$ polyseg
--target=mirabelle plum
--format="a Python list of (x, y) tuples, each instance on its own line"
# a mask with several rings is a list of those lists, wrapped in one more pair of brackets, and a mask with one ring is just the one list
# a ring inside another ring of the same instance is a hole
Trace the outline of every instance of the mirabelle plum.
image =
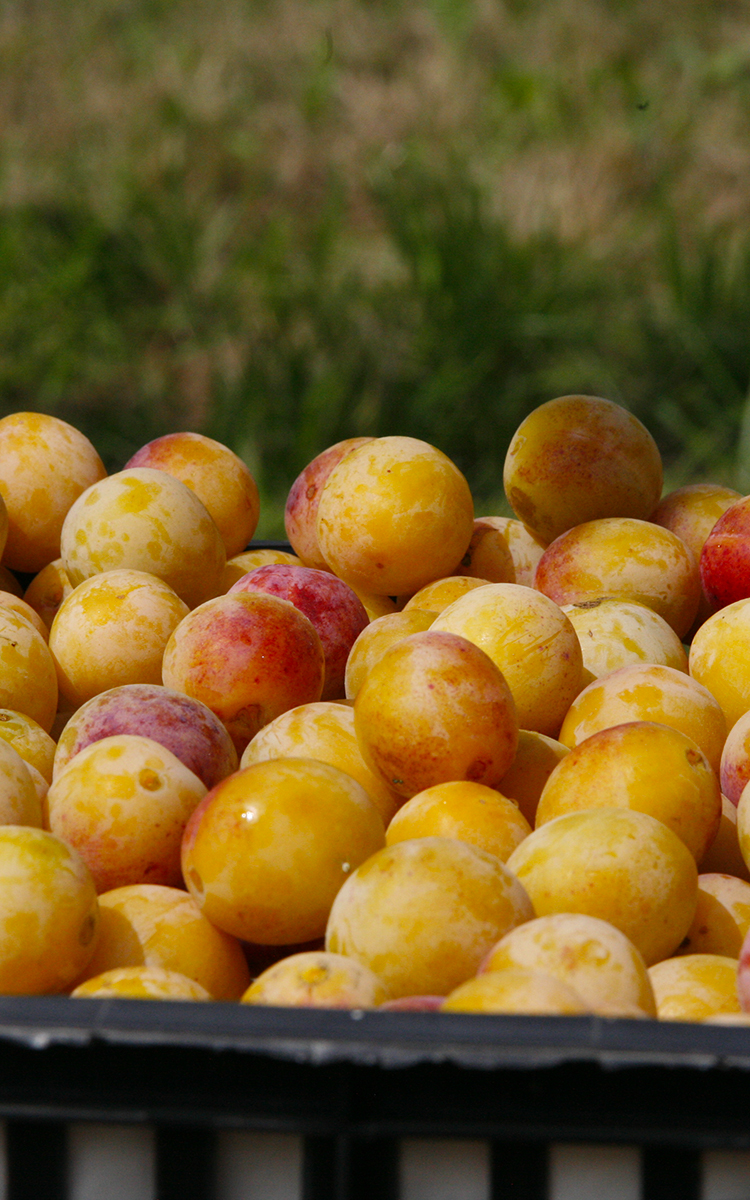
[(562, 610), (572, 623), (581, 644), (584, 668), (596, 679), (629, 664), (640, 662), (666, 665), (687, 673), (688, 658), (682, 643), (670, 625), (652, 609), (641, 604), (612, 599), (603, 599), (580, 604), (563, 605)]
[(279, 549), (267, 548), (259, 548), (252, 550), (247, 550), (234, 556), (228, 560), (223, 574), (220, 592), (225, 594), (240, 579), (249, 572), (260, 566), (271, 564), (303, 565), (301, 561), (296, 555)]
[(636, 1010), (649, 1017), (656, 1016), (655, 998), (645, 962), (639, 950), (622, 931), (607, 921), (582, 913), (561, 912), (535, 918), (506, 934), (489, 953), (480, 968), (480, 974), (516, 967), (542, 971), (572, 986), (592, 1012), (609, 1015), (630, 1015)]
[(261, 593), (237, 592), (216, 597), (193, 610), (176, 626), (165, 648), (162, 666), (163, 684), (203, 702), (226, 726), (239, 756), (257, 731), (279, 714), (301, 704), (321, 699), (325, 666), (322, 642), (310, 620), (287, 600)]
[(740, 717), (730, 728), (723, 749), (720, 762), (720, 781), (723, 793), (735, 806), (744, 788), (750, 780), (750, 710)]
[(153, 883), (175, 886), (181, 885), (180, 848), (182, 835), (189, 817), (207, 791), (203, 783), (168, 750), (150, 738), (123, 734), (104, 738), (85, 747), (60, 771), (50, 786), (45, 803), (47, 827), (77, 850), (91, 871), (98, 893), (133, 883)]
[(718, 873), (731, 875), (750, 883), (750, 870), (744, 860), (740, 850), (737, 823), (737, 807), (722, 794), (722, 814), (718, 832), (713, 843), (699, 864), (700, 873)]
[(328, 763), (350, 775), (362, 785), (387, 825), (402, 800), (364, 761), (357, 739), (352, 707), (331, 701), (321, 701), (296, 707), (280, 715), (263, 727), (254, 737), (243, 752), (240, 763), (243, 768), (257, 762), (280, 758), (296, 757), (309, 758)]
[(449, 606), (432, 623), (431, 630), (451, 632), (472, 641), (489, 655), (505, 677), (515, 700), (519, 727), (555, 737), (570, 705), (582, 686), (582, 652), (575, 630), (557, 604), (539, 592), (521, 585), (503, 583), (486, 585), (469, 593)]
[(688, 954), (663, 960), (651, 966), (649, 971), (657, 1005), (657, 1015), (660, 1020), (701, 1021), (712, 1015), (738, 1013), (740, 1009), (737, 987), (737, 960), (733, 957), (711, 954)]
[[(511, 556), (511, 572), (506, 581), (526, 586), (533, 586), (536, 566), (547, 543), (540, 540), (518, 519), (499, 516), (485, 516), (477, 519), (475, 526), (480, 524), (485, 533), (484, 538), (475, 545), (472, 557), (470, 574), (480, 575), (482, 567), (487, 557), (491, 556), (497, 540), (502, 540)], [(491, 578), (489, 582), (502, 582), (503, 580)], [(489, 533), (488, 527), (495, 533)], [(504, 558), (501, 551), (499, 557)]]
[(727, 730), (727, 723), (721, 707), (710, 691), (694, 678), (668, 666), (649, 664), (632, 664), (593, 681), (583, 689), (570, 706), (559, 733), (559, 741), (571, 748), (601, 729), (634, 721), (653, 721), (682, 731), (698, 745), (717, 774)]
[(40, 725), (45, 732), (50, 732), (56, 713), (59, 693), (54, 659), (46, 641), (26, 618), (6, 608), (0, 608), (0, 706), (20, 712), (30, 717)]
[(750, 497), (745, 496), (737, 500), (723, 512), (705, 538), (699, 561), (700, 575), (704, 592), (712, 609), (717, 610), (750, 596)]
[(0, 565), (0, 587), (7, 592), (19, 598), (23, 598), (24, 590), (22, 585), (17, 575), (4, 566)]
[(453, 781), (439, 784), (419, 792), (404, 804), (391, 820), (386, 830), (386, 845), (413, 838), (433, 836), (457, 838), (477, 846), (505, 861), (520, 843), (531, 831), (531, 826), (513, 802), (492, 788), (469, 781)]
[(241, 998), (242, 1003), (301, 1007), (363, 1009), (378, 1007), (386, 1000), (386, 990), (381, 980), (367, 967), (351, 958), (323, 951), (312, 951), (288, 956), (267, 969), (251, 983)]
[(454, 570), (454, 574), (478, 578), (486, 582), (517, 582), (513, 558), (506, 537), (492, 522), (477, 517), (474, 522), (474, 529), (468, 548)]
[(14, 747), (7, 741), (0, 739), (0, 825), (19, 825), (42, 828), (42, 803), (29, 766)]
[(371, 437), (353, 437), (338, 442), (326, 449), (309, 462), (295, 480), (290, 489), (285, 506), (284, 521), (287, 538), (304, 565), (320, 569), (329, 569), (319, 545), (316, 529), (318, 507), (322, 490), (331, 472), (348, 453), (373, 440)]
[(376, 618), (359, 634), (350, 651), (345, 670), (345, 691), (347, 699), (354, 700), (368, 672), (389, 648), (412, 634), (427, 630), (435, 618), (435, 612), (407, 606), (402, 612), (388, 613)]
[(716, 774), (695, 742), (680, 731), (659, 723), (638, 721), (607, 728), (589, 736), (560, 761), (545, 784), (536, 813), (536, 828), (565, 813), (603, 807), (621, 807), (647, 813), (663, 822), (679, 836), (699, 863), (717, 835), (721, 817), (721, 792)]
[(215, 1000), (238, 1000), (250, 984), (250, 973), (241, 943), (209, 922), (190, 895), (180, 888), (151, 884), (134, 884), (106, 891), (99, 896), (100, 928), (96, 949), (78, 983), (117, 968), (139, 966), (155, 967), (177, 972), (200, 984)]
[(452, 575), (436, 580), (422, 588), (405, 602), (401, 611), (405, 612), (414, 609), (431, 612), (436, 615), (461, 596), (489, 582), (491, 580), (459, 575)]
[(87, 488), (70, 507), (62, 527), (60, 552), (66, 572), (74, 586), (104, 571), (129, 569), (147, 572), (165, 581), (190, 608), (218, 594), (221, 587), (226, 560), (223, 541), (215, 523), (195, 493), (179, 480), (163, 471), (143, 467), (120, 471)]
[(580, 1015), (591, 1011), (583, 999), (570, 984), (540, 970), (517, 967), (509, 967), (478, 976), (460, 985), (445, 998), (440, 1011), (516, 1014), (552, 1015)]
[(408, 995), (385, 1001), (379, 1006), (380, 1011), (394, 1012), (405, 1011), (438, 1011), (443, 1005), (445, 997), (441, 996), (421, 995)]
[(0, 738), (10, 744), (27, 764), (34, 766), (48, 783), (51, 782), (56, 746), (54, 739), (32, 718), (26, 714), (10, 709), (0, 709)]
[(44, 640), (48, 642), (49, 629), (34, 608), (21, 598), (7, 591), (0, 591), (0, 608), (5, 608), (22, 616), (31, 623)]
[(351, 956), (369, 967), (382, 979), (391, 997), (428, 994), (444, 996), (474, 975), (488, 950), (510, 929), (535, 915), (527, 893), (509, 869), (495, 856), (459, 840), (439, 837), (414, 839), (393, 844), (375, 854), (348, 877), (333, 902), (326, 933), (326, 950)]
[(185, 694), (158, 684), (126, 684), (106, 690), (85, 703), (71, 715), (61, 733), (54, 752), (53, 775), (57, 775), (78, 752), (93, 742), (119, 734), (134, 734), (151, 738), (167, 748), (209, 788), (238, 768), (238, 755), (224, 725), (205, 704)]
[(323, 934), (332, 902), (347, 875), (384, 844), (384, 826), (377, 809), (356, 780), (331, 765), (310, 759), (290, 758), (259, 762), (238, 771), (212, 789), (190, 819), (183, 839), (182, 866), (185, 883), (206, 917), (220, 928), (245, 941), (282, 946), (308, 941)]
[(196, 432), (174, 432), (154, 439), (138, 450), (124, 465), (125, 471), (135, 467), (147, 467), (165, 471), (185, 484), (199, 497), (216, 524), (223, 540), (227, 559), (243, 551), (252, 537), (258, 523), (260, 504), (257, 484), (247, 465), (228, 446)]
[[(650, 520), (670, 530), (681, 538), (691, 552), (698, 565), (706, 538), (719, 518), (730, 506), (741, 498), (741, 494), (733, 489), (713, 483), (697, 483), (678, 488), (663, 497), (652, 514)], [(713, 612), (712, 605), (702, 587), (702, 591), (696, 622), (696, 628)]]
[(654, 439), (642, 423), (621, 406), (602, 398), (583, 395), (566, 395), (541, 404), (523, 420), (510, 442), (504, 466), (504, 492), (516, 516), (546, 544), (582, 522), (612, 516), (648, 519), (661, 495), (663, 476), (661, 457)]
[(637, 946), (648, 966), (675, 952), (690, 926), (696, 908), (698, 872), (695, 859), (678, 836), (655, 817), (628, 809), (590, 809), (561, 816), (538, 828), (521, 843), (508, 860), (508, 866), (527, 891), (538, 917), (559, 912), (580, 912), (606, 920), (617, 927)]
[[(94, 447), (85, 435), (57, 417), (38, 412), (15, 412), (0, 419), (0, 497), (4, 502), (0, 524), (3, 529), (3, 564), (13, 570), (28, 573), (37, 573), (60, 555), (61, 531), (67, 512), (83, 491), (106, 476), (106, 469)], [(7, 541), (4, 533), (7, 509)]]
[(367, 613), (359, 598), (348, 585), (329, 572), (305, 567), (280, 564), (271, 564), (255, 569), (244, 576), (229, 588), (229, 594), (245, 591), (269, 594), (289, 601), (310, 619), (321, 640), (325, 663), (325, 674), (321, 700), (332, 700), (344, 697), (344, 678), (348, 655), (357, 637), (369, 624)]
[(61, 558), (57, 558), (39, 571), (33, 578), (23, 594), (23, 599), (37, 612), (49, 631), (54, 617), (63, 601), (74, 589)]
[(465, 638), (431, 629), (409, 636), (391, 647), (367, 673), (354, 702), (355, 730), (365, 762), (399, 795), (408, 797), (434, 784), (464, 779), (489, 785), (497, 783), (513, 761), (519, 736), (514, 700), (501, 672), (487, 654)]
[(449, 458), (431, 444), (409, 437), (391, 436), (376, 439), (348, 452), (330, 473), (320, 495), (316, 525), (319, 548), (327, 565), (351, 586), (387, 596), (411, 594), (429, 582), (452, 571), (467, 549), (473, 530), (473, 500), (466, 478)]
[(163, 655), (172, 632), (190, 610), (171, 587), (155, 575), (135, 570), (121, 569), (100, 573), (80, 583), (63, 602), (54, 619), (49, 636), (49, 645), (56, 670), (60, 694), (74, 709), (111, 687), (133, 684), (160, 684)]
[(744, 939), (750, 929), (750, 882), (722, 873), (701, 873), (698, 882), (698, 899), (694, 920), (676, 954), (716, 954), (739, 958)]
[(728, 731), (750, 708), (750, 597), (726, 605), (707, 619), (694, 635), (689, 651), (689, 668), (691, 676), (708, 689), (724, 711)]
[(153, 966), (127, 966), (106, 971), (79, 984), (69, 995), (73, 998), (100, 998), (205, 1001), (211, 1000), (209, 993), (197, 982), (177, 972)]
[(623, 517), (612, 517), (587, 522), (571, 529), (559, 537), (546, 548), (537, 564), (534, 586), (561, 606), (611, 598), (642, 604), (652, 609), (666, 621), (680, 638), (686, 634), (695, 620), (700, 596), (700, 581), (697, 564), (681, 539), (670, 531), (647, 521)]
[(514, 761), (497, 786), (500, 792), (517, 803), (520, 811), (533, 829), (535, 823), (538, 804), (545, 783), (561, 759), (569, 753), (569, 749), (554, 739), (534, 731), (519, 730), (519, 741)]
[(94, 882), (81, 856), (66, 842), (46, 831), (25, 826), (0, 825), (0, 990), (0, 994), (27, 995), (63, 992), (82, 971), (94, 952), (99, 931), (99, 912)]

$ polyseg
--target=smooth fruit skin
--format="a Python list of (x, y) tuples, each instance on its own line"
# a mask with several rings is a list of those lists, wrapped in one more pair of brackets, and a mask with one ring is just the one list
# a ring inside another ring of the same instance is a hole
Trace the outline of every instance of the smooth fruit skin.
[(607, 921), (586, 914), (565, 912), (538, 917), (509, 932), (491, 950), (482, 964), (480, 974), (516, 967), (544, 971), (572, 987), (591, 1010), (603, 1014), (656, 1016), (656, 1004), (645, 961), (637, 948), (623, 932)]
[(689, 651), (689, 668), (691, 676), (710, 691), (724, 711), (728, 731), (750, 710), (750, 598), (744, 598), (727, 605), (709, 617), (694, 635)]
[(370, 624), (367, 612), (358, 597), (348, 585), (329, 572), (305, 567), (280, 564), (270, 564), (255, 569), (236, 582), (229, 590), (230, 594), (242, 591), (255, 591), (277, 596), (290, 602), (309, 618), (318, 633), (323, 647), (325, 662), (325, 675), (321, 699), (328, 700), (343, 698), (345, 689), (345, 672), (348, 656), (357, 637)]
[(345, 673), (345, 694), (347, 699), (354, 700), (368, 672), (390, 647), (412, 634), (427, 630), (435, 618), (435, 612), (407, 606), (400, 612), (387, 613), (372, 620), (356, 639), (348, 655)]
[(737, 986), (738, 964), (733, 957), (715, 954), (690, 954), (667, 959), (651, 966), (649, 972), (657, 1003), (657, 1015), (660, 1020), (699, 1021), (721, 1014), (733, 1014), (741, 1012)]
[(683, 732), (697, 744), (718, 775), (720, 759), (727, 732), (727, 722), (719, 702), (702, 683), (678, 670), (666, 666), (650, 664), (635, 664), (619, 669), (588, 684), (572, 702), (559, 733), (559, 740), (570, 748), (602, 729), (628, 722), (646, 720), (668, 725)]
[(81, 582), (62, 603), (53, 621), (49, 636), (49, 646), (54, 662), (61, 697), (74, 709), (114, 686), (161, 683), (163, 652), (173, 631), (189, 611), (188, 606), (166, 582), (143, 571), (120, 569), (101, 573)]
[(177, 972), (154, 966), (143, 965), (115, 968), (87, 980), (76, 987), (70, 994), (71, 998), (78, 999), (96, 998), (165, 1000), (182, 1001), (211, 1001), (209, 993), (197, 982)]
[(257, 731), (279, 714), (300, 704), (319, 700), (323, 689), (325, 662), (321, 640), (310, 620), (288, 601), (261, 593), (239, 592), (216, 597), (190, 612), (176, 627), (166, 645), (162, 663), (162, 684), (200, 700), (220, 719), (229, 732), (239, 756)]
[(327, 448), (304, 467), (291, 486), (285, 506), (284, 522), (287, 538), (303, 565), (323, 570), (329, 569), (319, 545), (316, 528), (318, 507), (322, 490), (331, 472), (348, 453), (374, 439), (370, 437), (355, 437), (340, 441)]
[(186, 886), (210, 921), (234, 936), (260, 945), (288, 945), (309, 941), (324, 934), (330, 908), (342, 883), (356, 867), (385, 843), (382, 818), (360, 784), (337, 768), (315, 760), (296, 758), (261, 762), (242, 769), (216, 786), (196, 810), (185, 831), (182, 849), (182, 870)]
[(355, 729), (362, 754), (369, 766), (398, 794), (407, 798), (437, 783), (465, 779), (491, 786), (498, 782), (513, 760), (518, 740), (518, 725), (514, 701), (503, 675), (487, 654), (463, 637), (430, 629), (403, 639), (385, 653), (365, 677), (354, 704)]
[(102, 572), (120, 569), (144, 571), (164, 580), (191, 609), (220, 592), (226, 561), (226, 554), (219, 530), (203, 504), (189, 487), (165, 472), (145, 467), (136, 467), (113, 474), (86, 489), (70, 507), (62, 527), (60, 552), (66, 572), (74, 585)]
[(698, 884), (698, 900), (694, 919), (677, 954), (716, 954), (739, 958), (744, 940), (750, 928), (750, 882), (725, 873), (700, 873)]
[(700, 556), (700, 574), (704, 591), (714, 612), (739, 600), (750, 597), (750, 497), (743, 497), (730, 506), (718, 519), (706, 538)]
[(720, 782), (723, 794), (735, 805), (739, 802), (739, 798), (750, 779), (750, 710), (741, 716), (731, 727), (725, 742), (720, 761)]
[(489, 578), (480, 578), (467, 575), (450, 575), (426, 585), (403, 603), (402, 612), (417, 610), (431, 612), (436, 615), (457, 599), (469, 592), (491, 581)]
[(535, 915), (527, 893), (512, 872), (497, 857), (459, 840), (444, 838), (421, 838), (397, 843), (375, 854), (352, 874), (338, 893), (332, 907), (326, 933), (326, 950), (348, 955), (365, 964), (382, 979), (391, 997), (428, 994), (444, 996), (475, 974), (488, 949), (511, 928)]
[(446, 997), (440, 1011), (449, 1012), (543, 1015), (582, 1015), (591, 1011), (581, 996), (567, 983), (542, 971), (518, 967), (511, 967), (478, 976), (460, 985)]
[(742, 856), (739, 844), (737, 813), (737, 806), (722, 794), (722, 814), (718, 832), (712, 845), (699, 865), (700, 873), (722, 873), (750, 882), (750, 871)]
[(43, 824), (41, 799), (32, 777), (32, 769), (10, 743), (0, 739), (0, 824), (30, 826), (41, 828)]
[(269, 967), (251, 983), (241, 998), (241, 1002), (248, 1004), (277, 1005), (299, 1007), (353, 1009), (368, 1009), (380, 1006), (386, 999), (387, 993), (382, 981), (364, 965), (348, 957), (324, 951), (311, 951), (292, 955)]
[(204, 916), (191, 896), (181, 888), (152, 884), (134, 884), (106, 891), (99, 896), (100, 928), (96, 949), (78, 983), (122, 967), (154, 967), (179, 973), (198, 983), (216, 1000), (238, 1000), (250, 984), (250, 973), (243, 949), (239, 941), (215, 927)]
[(587, 522), (568, 530), (547, 547), (540, 558), (535, 574), (534, 586), (561, 606), (613, 598), (645, 605), (660, 615), (680, 638), (687, 633), (695, 620), (700, 598), (700, 580), (695, 560), (681, 539), (668, 530), (644, 520), (620, 517), (612, 517)]
[[(742, 498), (739, 492), (721, 485), (710, 483), (697, 483), (678, 488), (663, 497), (649, 519), (677, 534), (687, 545), (695, 560), (699, 564), (705, 540), (718, 520), (729, 507)], [(703, 587), (694, 629), (699, 627), (714, 609)]]
[(688, 673), (688, 656), (680, 639), (668, 622), (652, 609), (642, 604), (623, 600), (602, 599), (578, 604), (563, 605), (562, 610), (572, 623), (581, 644), (584, 668), (596, 679), (631, 663), (642, 662), (669, 666)]
[(677, 834), (655, 818), (629, 809), (589, 809), (558, 817), (535, 830), (510, 857), (507, 865), (528, 892), (537, 916), (560, 912), (578, 912), (601, 918), (616, 926), (638, 947), (648, 966), (675, 952), (691, 924), (697, 903), (698, 872), (695, 860)]
[(258, 487), (247, 465), (227, 446), (202, 434), (187, 431), (170, 433), (151, 441), (137, 451), (124, 465), (125, 470), (135, 467), (148, 467), (164, 471), (178, 479), (195, 492), (215, 522), (223, 540), (227, 559), (243, 551), (251, 539), (257, 526), (260, 507)]
[(568, 708), (582, 687), (582, 654), (579, 640), (569, 620), (555, 602), (534, 589), (514, 584), (490, 584), (470, 592), (449, 606), (432, 622), (431, 630), (450, 632), (467, 638), (487, 653), (503, 674), (513, 694), (520, 728), (537, 731), (556, 738)]
[(316, 526), (318, 542), (325, 561), (332, 570), (354, 588), (388, 596), (412, 594), (427, 583), (454, 570), (470, 543), (474, 522), (473, 500), (467, 481), (456, 465), (436, 447), (414, 438), (394, 436), (376, 439), (348, 453), (331, 472), (320, 496)]
[(303, 565), (300, 559), (295, 555), (282, 550), (268, 549), (247, 550), (228, 559), (222, 578), (222, 582), (219, 590), (221, 594), (228, 592), (233, 585), (246, 574), (260, 566), (274, 563), (292, 565)]
[(0, 608), (0, 706), (18, 711), (30, 717), (49, 733), (54, 722), (59, 696), (58, 680), (53, 655), (47, 642), (26, 618), (6, 608)]
[(45, 802), (45, 825), (77, 850), (87, 864), (99, 893), (132, 883), (153, 883), (176, 887), (181, 883), (180, 850), (182, 835), (190, 816), (207, 791), (203, 783), (166, 748), (146, 737), (124, 734), (101, 739), (80, 751), (56, 777), (48, 790)]
[(418, 837), (436, 836), (457, 838), (494, 854), (504, 862), (531, 830), (531, 826), (513, 802), (497, 791), (484, 785), (468, 781), (452, 781), (435, 785), (417, 794), (405, 803), (392, 818), (386, 830), (386, 845)]
[(693, 740), (679, 731), (658, 722), (631, 722), (599, 731), (578, 744), (557, 766), (545, 784), (536, 813), (536, 828), (565, 813), (603, 807), (621, 807), (647, 813), (663, 822), (679, 836), (699, 863), (703, 859), (718, 832), (721, 816), (721, 796), (718, 779), (705, 756)]
[(169, 750), (209, 788), (238, 768), (238, 757), (233, 743), (224, 725), (204, 703), (161, 684), (134, 684), (114, 687), (98, 694), (75, 711), (65, 725), (54, 750), (53, 775), (57, 776), (73, 757), (91, 743), (116, 734), (133, 734), (152, 738)]
[(6, 741), (16, 750), (23, 760), (36, 768), (47, 782), (51, 783), (55, 755), (57, 747), (53, 738), (31, 717), (15, 710), (0, 708), (0, 739)]
[(70, 593), (73, 588), (61, 558), (57, 558), (41, 569), (33, 578), (23, 594), (24, 600), (37, 612), (49, 631), (54, 617), (63, 601)]
[(543, 788), (552, 772), (560, 761), (570, 752), (568, 747), (554, 739), (534, 731), (520, 730), (517, 751), (512, 764), (497, 786), (501, 793), (516, 802), (520, 811), (533, 829), (536, 819), (536, 812)]
[(360, 783), (379, 812), (386, 826), (402, 800), (364, 761), (356, 735), (353, 710), (351, 706), (331, 701), (320, 701), (298, 706), (280, 715), (260, 729), (242, 753), (240, 764), (243, 768), (257, 762), (289, 757), (312, 758), (341, 769)]
[[(7, 511), (7, 538), (3, 555), (3, 565), (16, 571), (35, 573), (60, 556), (61, 530), (68, 511), (83, 491), (106, 476), (106, 469), (90, 441), (74, 427), (54, 416), (33, 412), (17, 412), (0, 419), (0, 496)], [(4, 525), (4, 511), (0, 524)]]
[[(540, 540), (518, 519), (499, 516), (484, 516), (475, 519), (475, 534), (468, 550), (461, 562), (461, 571), (476, 577), (486, 577), (489, 582), (510, 582), (532, 587), (536, 566), (547, 543)], [(507, 564), (507, 554), (510, 558), (510, 565)]]
[(569, 529), (584, 522), (604, 517), (632, 517), (647, 520), (661, 496), (663, 473), (660, 454), (652, 435), (633, 415), (620, 406), (603, 398), (583, 395), (567, 395), (543, 403), (525, 418), (512, 438), (506, 456), (503, 477), (505, 494), (516, 516), (543, 542), (549, 543)]
[(44, 830), (22, 826), (0, 826), (0, 995), (32, 995), (63, 992), (82, 971), (94, 952), (99, 930), (99, 911), (94, 882), (81, 856), (66, 842)]

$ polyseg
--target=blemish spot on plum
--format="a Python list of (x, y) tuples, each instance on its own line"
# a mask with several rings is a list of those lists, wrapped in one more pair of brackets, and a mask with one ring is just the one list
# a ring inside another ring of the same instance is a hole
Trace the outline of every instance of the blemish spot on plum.
[(154, 771), (148, 768), (144, 768), (139, 774), (139, 784), (144, 790), (151, 791), (157, 791), (163, 786), (163, 782), (160, 776)]
[(197, 894), (202, 898), (204, 894), (204, 886), (202, 878), (199, 872), (193, 866), (188, 872), (188, 880), (191, 885)]

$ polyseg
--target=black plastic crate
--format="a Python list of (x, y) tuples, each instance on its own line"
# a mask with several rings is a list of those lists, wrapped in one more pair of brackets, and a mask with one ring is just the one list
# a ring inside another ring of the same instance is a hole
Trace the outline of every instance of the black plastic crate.
[[(289, 1187), (288, 1200), (401, 1200), (403, 1193), (402, 1149), (407, 1139), (440, 1139), (449, 1144), (485, 1147), (487, 1199), (547, 1200), (554, 1195), (550, 1147), (629, 1147), (637, 1154), (637, 1195), (643, 1200), (704, 1196), (704, 1156), (706, 1151), (750, 1149), (750, 1032), (747, 1028), (591, 1017), (543, 1017), (301, 1010), (225, 1004), (38, 997), (0, 999), (0, 1117), (6, 1118), (6, 1198), (75, 1196), (69, 1187), (71, 1132), (89, 1122), (151, 1130), (154, 1149), (153, 1178), (143, 1192), (144, 1200), (222, 1200), (216, 1147), (229, 1131), (282, 1134), (302, 1138), (298, 1184)], [(750, 1173), (744, 1194), (741, 1174), (726, 1199), (750, 1194)], [(464, 1200), (460, 1171), (449, 1195)]]

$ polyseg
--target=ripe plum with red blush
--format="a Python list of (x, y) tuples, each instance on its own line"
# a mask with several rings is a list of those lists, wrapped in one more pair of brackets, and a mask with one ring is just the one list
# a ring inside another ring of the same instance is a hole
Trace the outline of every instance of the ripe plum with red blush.
[(714, 611), (750, 596), (750, 496), (745, 496), (727, 509), (719, 518), (705, 540), (700, 558), (700, 571), (703, 588)]
[(321, 700), (343, 699), (345, 692), (345, 672), (348, 655), (355, 640), (369, 623), (368, 615), (362, 603), (350, 586), (329, 572), (307, 567), (282, 564), (266, 564), (255, 569), (241, 578), (229, 589), (229, 593), (257, 591), (276, 596), (289, 601), (310, 620), (320, 636), (325, 658), (325, 676)]
[(130, 684), (112, 688), (95, 696), (72, 715), (59, 738), (54, 764), (55, 775), (80, 751), (93, 742), (119, 734), (133, 734), (149, 737), (167, 748), (210, 788), (238, 768), (238, 755), (227, 729), (215, 714), (201, 701), (165, 686), (148, 684)]

